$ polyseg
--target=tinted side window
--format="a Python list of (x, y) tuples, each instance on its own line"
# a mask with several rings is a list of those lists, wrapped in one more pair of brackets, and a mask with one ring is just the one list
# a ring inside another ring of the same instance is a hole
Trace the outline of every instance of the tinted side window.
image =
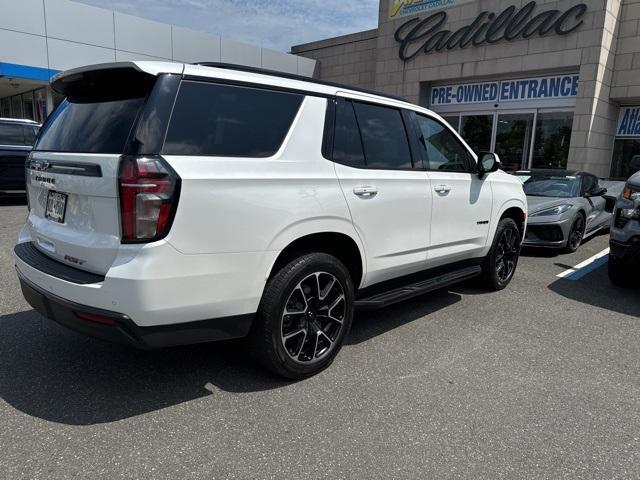
[(298, 94), (254, 88), (189, 81), (184, 81), (180, 87), (164, 145), (164, 153), (178, 155), (202, 155), (248, 157), (267, 157), (275, 154), (280, 147), (301, 105), (303, 96)]
[(416, 115), (420, 135), (419, 142), (425, 152), (430, 170), (439, 170), (469, 172), (469, 155), (467, 150), (461, 142), (453, 134), (450, 130), (435, 120), (425, 116), (420, 115)]
[(598, 188), (599, 184), (597, 177), (590, 175), (584, 175), (582, 181), (582, 194), (595, 192), (594, 191)]
[(406, 131), (400, 110), (376, 105), (354, 102), (358, 122), (365, 154), (367, 167), (379, 169), (411, 169), (413, 165)]
[(333, 161), (355, 167), (361, 167), (365, 165), (364, 153), (357, 123), (352, 103), (343, 99), (338, 99), (336, 104), (335, 127), (333, 153)]
[(0, 145), (24, 145), (23, 125), (17, 124), (8, 124), (0, 124)]

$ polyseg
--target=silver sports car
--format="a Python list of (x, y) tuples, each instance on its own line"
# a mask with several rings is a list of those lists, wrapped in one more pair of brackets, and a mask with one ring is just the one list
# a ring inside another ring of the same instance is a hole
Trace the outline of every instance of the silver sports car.
[(618, 182), (602, 180), (590, 173), (577, 171), (533, 169), (514, 173), (522, 181), (524, 191), (527, 196), (529, 215), (524, 246), (533, 246), (563, 248), (571, 253), (577, 250), (583, 239), (609, 227), (611, 220), (611, 214), (617, 197), (624, 187), (624, 182)]

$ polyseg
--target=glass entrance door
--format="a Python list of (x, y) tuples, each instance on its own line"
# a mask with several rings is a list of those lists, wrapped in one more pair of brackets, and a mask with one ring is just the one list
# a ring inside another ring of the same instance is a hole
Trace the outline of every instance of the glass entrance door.
[(463, 115), (461, 119), (460, 134), (469, 145), (474, 152), (487, 151), (491, 151), (492, 135), (494, 118), (494, 114), (485, 114)]
[(534, 149), (532, 155), (532, 168), (552, 168), (561, 169), (566, 168), (572, 131), (573, 115), (573, 111), (538, 111), (536, 119), (536, 123)]
[(495, 145), (494, 149), (501, 161), (503, 170), (514, 171), (528, 167), (528, 162), (532, 139), (532, 133), (535, 113), (518, 113), (498, 114), (495, 137)]

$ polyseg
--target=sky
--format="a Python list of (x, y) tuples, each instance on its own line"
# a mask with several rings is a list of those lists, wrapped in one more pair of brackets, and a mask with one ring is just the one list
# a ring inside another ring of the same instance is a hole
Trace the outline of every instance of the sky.
[(84, 3), (170, 24), (181, 26), (268, 48), (287, 52), (294, 45), (377, 27), (379, 0), (80, 0)]

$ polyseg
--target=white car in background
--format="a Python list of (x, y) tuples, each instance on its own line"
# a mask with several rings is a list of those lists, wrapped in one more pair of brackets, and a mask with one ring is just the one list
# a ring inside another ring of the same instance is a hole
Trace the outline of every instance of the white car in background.
[(148, 348), (249, 336), (250, 350), (271, 370), (289, 378), (305, 378), (331, 364), (349, 330), (355, 308), (377, 308), (479, 275), (488, 289), (503, 289), (513, 278), (526, 225), (526, 202), (521, 183), (498, 169), (498, 157), (488, 152), (479, 158), (440, 117), (427, 110), (395, 98), (302, 78), (236, 67), (147, 62), (132, 62), (94, 66), (64, 72), (53, 79), (53, 88), (68, 98), (48, 118), (26, 168), (30, 211), (15, 248), (15, 262), (26, 300), (43, 315), (83, 333)]

